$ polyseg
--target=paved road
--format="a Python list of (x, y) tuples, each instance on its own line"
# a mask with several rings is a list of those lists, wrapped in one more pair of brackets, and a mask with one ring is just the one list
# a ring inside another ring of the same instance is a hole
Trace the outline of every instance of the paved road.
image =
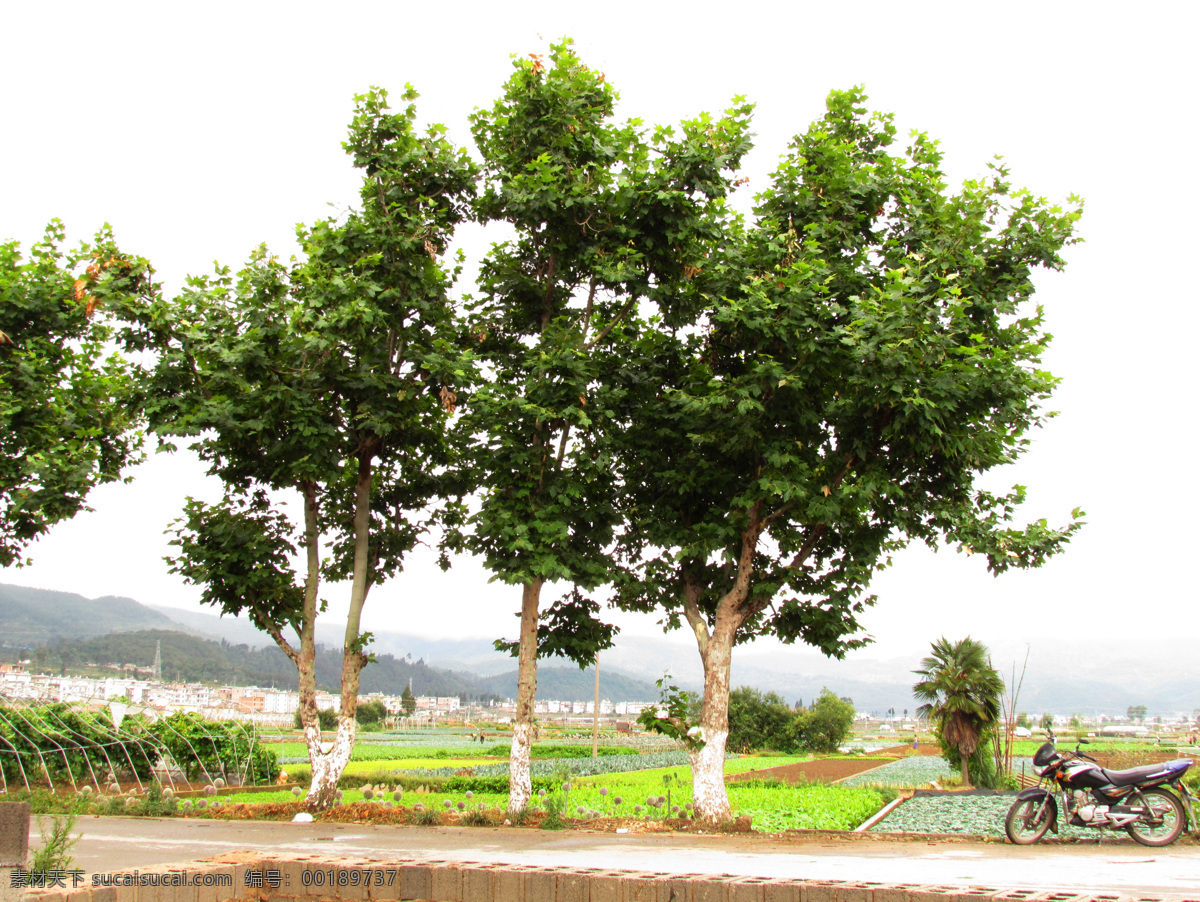
[[(1126, 840), (1092, 844), (1044, 844), (1031, 847), (975, 842), (824, 841), (820, 839), (779, 839), (759, 835), (703, 836), (680, 834), (622, 834), (494, 828), (442, 828), (140, 818), (96, 817), (79, 820), (80, 839), (73, 850), (77, 865), (90, 873), (193, 860), (240, 849), (282, 853), (339, 854), (351, 857), (427, 859), (547, 865), (553, 864), (672, 872), (869, 881), (957, 886), (983, 885), (994, 888), (1105, 892), (1200, 902), (1200, 846), (1191, 840), (1162, 850), (1147, 849)], [(34, 828), (30, 847), (39, 842)]]

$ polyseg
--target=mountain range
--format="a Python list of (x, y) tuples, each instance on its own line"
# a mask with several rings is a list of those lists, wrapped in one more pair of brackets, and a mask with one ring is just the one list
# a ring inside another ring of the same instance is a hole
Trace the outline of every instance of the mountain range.
[[(1146, 705), (1152, 715), (1190, 714), (1200, 707), (1200, 662), (1194, 637), (1181, 635), (1159, 637), (1151, 646), (1114, 639), (1111, 643), (1072, 644), (1068, 639), (1048, 638), (1032, 648), (1012, 643), (995, 643), (990, 649), (1004, 676), (1030, 652), (1029, 668), (1020, 695), (1019, 711), (1122, 715), (1130, 705)], [(173, 630), (253, 648), (274, 648), (269, 639), (245, 620), (163, 606), (148, 606), (127, 598), (107, 597), (90, 600), (79, 595), (0, 584), (0, 643), (28, 649), (60, 639), (78, 639), (139, 630)], [(826, 686), (864, 711), (913, 710), (917, 705), (911, 695), (914, 671), (926, 649), (882, 658), (870, 649), (852, 652), (842, 661), (830, 660), (811, 648), (758, 642), (734, 651), (732, 683), (780, 693), (788, 702), (812, 700)], [(372, 648), (378, 657), (390, 655), (398, 662), (432, 668), (463, 681), (454, 694), (514, 696), (516, 685), (515, 662), (485, 639), (431, 639), (395, 632), (377, 631)], [(695, 644), (675, 634), (652, 638), (619, 634), (616, 646), (600, 655), (602, 695), (613, 700), (650, 701), (659, 697), (654, 682), (669, 673), (673, 684), (695, 691), (702, 689), (703, 677)], [(594, 675), (564, 661), (550, 661), (539, 664), (539, 697), (566, 700), (591, 699)], [(341, 630), (332, 623), (318, 625), (317, 640), (333, 650), (341, 646)]]

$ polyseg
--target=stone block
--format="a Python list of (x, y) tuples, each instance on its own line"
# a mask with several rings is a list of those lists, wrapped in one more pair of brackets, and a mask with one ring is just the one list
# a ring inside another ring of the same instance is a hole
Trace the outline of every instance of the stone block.
[(30, 805), (26, 802), (0, 802), (0, 867), (10, 868), (26, 866), (28, 851), (28, 839), (30, 827)]
[[(958, 893), (965, 891), (967, 887), (944, 885), (920, 885), (911, 887), (908, 894), (909, 902), (950, 902), (958, 899)], [(1010, 902), (1025, 902), (1032, 899), (1032, 895), (1021, 895), (1013, 898)], [(1036, 895), (1036, 891), (1028, 891), (1032, 894)]]
[(524, 902), (555, 902), (556, 886), (556, 874), (553, 869), (545, 868), (529, 868), (524, 875)]
[(623, 881), (623, 902), (659, 902), (659, 881), (670, 875), (644, 872), (636, 872), (628, 875)]
[(493, 877), (493, 894), (491, 898), (497, 902), (525, 902), (524, 885), (526, 869), (515, 866), (498, 869)]
[[(229, 902), (238, 896), (238, 888), (235, 884), (234, 866), (225, 864), (207, 864), (193, 873), (199, 875), (207, 885), (196, 887), (197, 895), (197, 902)], [(281, 890), (298, 894), (301, 891), (294, 887), (299, 885), (298, 880), (289, 891), (286, 883), (281, 885)]]
[(591, 902), (626, 902), (625, 885), (630, 876), (630, 872), (610, 870), (602, 870), (591, 876), (590, 884)]
[(722, 875), (720, 876), (703, 876), (693, 881), (691, 902), (729, 902), (731, 891), (731, 885), (736, 878), (731, 875)]
[(70, 897), (71, 891), (67, 889), (56, 888), (57, 889), (51, 889), (27, 892), (24, 898), (30, 902), (70, 902)]
[(909, 902), (909, 886), (898, 884), (877, 884), (873, 886), (873, 902)]
[(658, 876), (658, 902), (693, 902), (693, 891), (698, 880), (704, 879), (701, 875), (689, 874), (668, 874)]
[(494, 892), (495, 876), (499, 866), (475, 863), (465, 863), (461, 866), (462, 884), (462, 898), (471, 902), (491, 902), (495, 897)]
[(901, 887), (869, 881), (845, 881), (841, 882), (831, 881), (835, 886), (835, 895), (837, 902), (908, 902), (907, 890)]
[[(806, 880), (808, 881), (800, 881), (800, 902), (839, 902), (838, 889), (849, 885), (838, 881)], [(859, 899), (854, 899), (853, 902), (863, 902)]]
[(399, 866), (399, 878), (401, 886), (399, 899), (404, 900), (430, 900), (431, 878), (429, 865), (409, 861)]
[(768, 880), (763, 883), (764, 902), (801, 902), (801, 893), (804, 881), (781, 878)]
[(768, 878), (750, 877), (736, 877), (729, 881), (729, 902), (764, 902), (764, 885), (768, 882)]
[[(1004, 891), (998, 888), (981, 885), (956, 888), (949, 898), (954, 902), (991, 902)], [(1086, 900), (1089, 896), (1077, 896), (1071, 893), (1068, 899), (1073, 900), (1077, 899)]]
[(439, 902), (463, 902), (464, 897), (462, 893), (462, 874), (458, 864), (450, 862), (440, 862), (436, 864), (431, 863), (430, 872), (430, 898)]
[[(992, 898), (1006, 902), (1033, 902), (1041, 896), (1041, 891), (1036, 889), (1012, 889), (994, 893)], [(915, 902), (924, 902), (924, 900), (915, 900)]]
[(118, 885), (113, 887), (116, 898), (116, 902), (136, 902), (138, 890), (137, 886), (122, 886)]
[[(555, 902), (590, 902), (590, 881), (593, 874), (582, 872), (578, 869), (568, 868), (557, 869), (555, 884)], [(591, 872), (597, 869), (586, 869)]]

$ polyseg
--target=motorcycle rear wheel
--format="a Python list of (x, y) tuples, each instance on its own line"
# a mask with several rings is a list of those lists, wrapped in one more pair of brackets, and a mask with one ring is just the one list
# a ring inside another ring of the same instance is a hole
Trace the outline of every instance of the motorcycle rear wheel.
[(1127, 825), (1125, 829), (1134, 840), (1143, 845), (1154, 847), (1166, 846), (1176, 841), (1183, 831), (1186, 821), (1182, 803), (1174, 794), (1161, 789), (1147, 789), (1140, 792), (1144, 805), (1148, 810), (1137, 820)]
[(1053, 808), (1045, 800), (1029, 799), (1017, 799), (1010, 808), (1005, 820), (1005, 833), (1013, 844), (1027, 845), (1035, 843), (1042, 838), (1050, 827)]

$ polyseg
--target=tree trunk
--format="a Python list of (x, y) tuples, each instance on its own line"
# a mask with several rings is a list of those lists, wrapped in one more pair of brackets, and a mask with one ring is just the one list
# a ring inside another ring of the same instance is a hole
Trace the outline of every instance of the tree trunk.
[(350, 608), (346, 626), (338, 720), (334, 741), (327, 748), (322, 740), (316, 703), (315, 650), (315, 622), (318, 607), (319, 553), (315, 486), (304, 486), (308, 575), (305, 588), (304, 614), (301, 625), (301, 646), (297, 661), (299, 676), (299, 713), (311, 764), (312, 780), (305, 801), (310, 812), (326, 809), (337, 803), (338, 782), (350, 758), (356, 736), (356, 713), (361, 670), (366, 662), (361, 646), (360, 631), (361, 613), (369, 588), (369, 503), (372, 473), (370, 454), (364, 454), (360, 461), (356, 489), (354, 524), (355, 546)]
[(312, 776), (310, 788), (305, 800), (309, 811), (317, 811), (327, 809), (337, 804), (338, 781), (350, 759), (356, 732), (354, 714), (347, 717), (343, 712), (339, 712), (338, 725), (334, 740), (326, 750), (320, 741), (320, 732), (316, 730), (317, 742), (315, 751), (307, 729), (305, 733), (308, 742)]
[(685, 569), (683, 574), (684, 592), (684, 614), (696, 637), (704, 670), (705, 685), (699, 726), (703, 749), (689, 752), (693, 774), (693, 804), (696, 817), (703, 823), (714, 826), (732, 820), (732, 813), (724, 781), (723, 768), (728, 735), (728, 714), (732, 650), (737, 632), (751, 612), (746, 606), (753, 574), (753, 556), (763, 525), (761, 501), (755, 501), (747, 512), (747, 528), (742, 535), (742, 546), (733, 586), (719, 599), (711, 633), (698, 604), (703, 588)]
[(689, 751), (693, 776), (693, 804), (696, 817), (703, 823), (714, 826), (732, 820), (732, 812), (725, 786), (723, 770), (728, 734), (728, 712), (730, 689), (731, 655), (736, 627), (732, 618), (718, 613), (717, 623), (701, 651), (705, 684), (699, 727), (704, 746), (698, 750)]
[(973, 753), (966, 750), (964, 746), (960, 745), (959, 748), (961, 764), (961, 780), (964, 787), (971, 788), (969, 776), (969, 756)]
[(528, 808), (532, 794), (531, 771), (530, 766), (536, 687), (538, 608), (543, 581), (539, 578), (526, 583), (523, 588), (519, 645), (518, 684), (514, 727), (510, 753), (510, 785), (507, 812), (512, 816)]

